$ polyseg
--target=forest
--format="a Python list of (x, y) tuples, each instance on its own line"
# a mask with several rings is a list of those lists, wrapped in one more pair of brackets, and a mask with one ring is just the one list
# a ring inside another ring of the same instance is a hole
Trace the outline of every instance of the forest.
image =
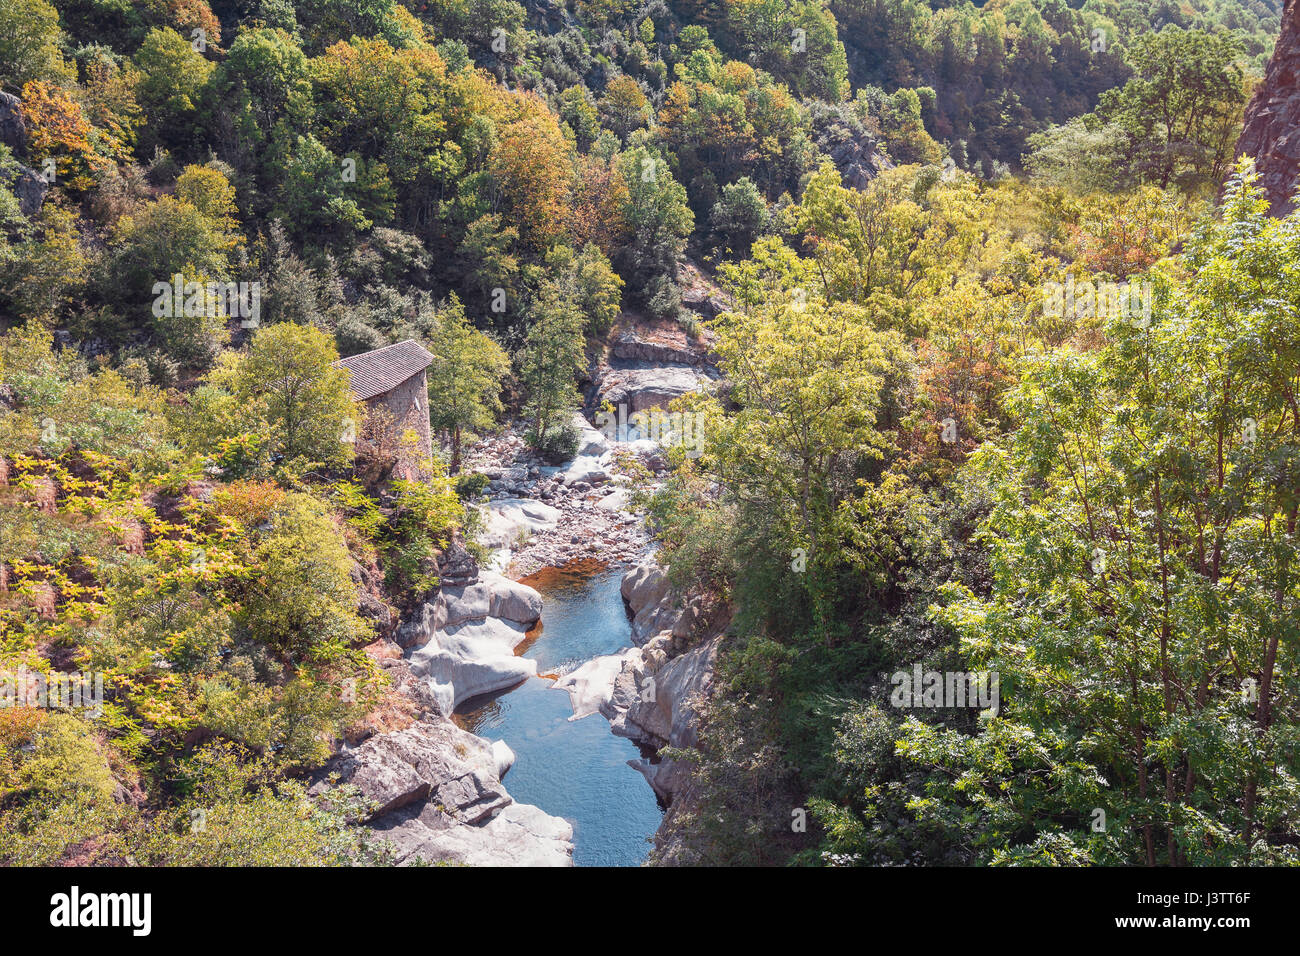
[[(0, 864), (363, 865), (392, 862), (354, 788), (308, 792), (309, 779), (341, 746), (400, 725), (407, 707), (371, 652), (386, 627), (439, 589), (439, 558), (480, 530), (486, 477), (465, 463), (476, 442), (517, 422), (537, 455), (560, 462), (578, 446), (572, 423), (610, 333), (630, 315), (708, 342), (721, 376), (670, 405), (703, 423), (701, 454), (667, 449), (667, 478), (644, 496), (644, 517), (672, 586), (728, 622), (696, 747), (664, 752), (691, 765), (692, 799), (673, 804), (650, 864), (841, 866), (1189, 866), (1300, 864), (1300, 211), (1274, 215), (1251, 157), (1235, 154), (1247, 105), (1263, 78), (1283, 19), (1278, 0), (408, 0), (0, 0), (0, 690), (13, 696), (23, 673), (102, 678), (97, 714), (0, 702)], [(405, 449), (382, 437), (337, 361), (409, 339), (429, 350), (427, 409), (436, 449), (417, 480), (393, 475)], [(985, 679), (978, 707), (944, 694), (930, 674)], [(702, 280), (724, 307), (694, 310)]]

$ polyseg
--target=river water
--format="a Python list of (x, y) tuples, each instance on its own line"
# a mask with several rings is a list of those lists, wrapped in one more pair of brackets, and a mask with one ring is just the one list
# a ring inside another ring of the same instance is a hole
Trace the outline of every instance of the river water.
[[(637, 744), (611, 733), (608, 722), (598, 713), (573, 722), (569, 694), (553, 687), (552, 679), (537, 676), (499, 695), (485, 695), (465, 701), (455, 717), (462, 727), (489, 740), (503, 739), (516, 754), (516, 761), (503, 782), (514, 799), (566, 819), (574, 826), (574, 865), (633, 866), (644, 861), (662, 812), (648, 783), (626, 761), (641, 756)], [(516, 651), (537, 661), (539, 674), (559, 676), (600, 655), (615, 653), (633, 644), (620, 592), (620, 572), (550, 569), (523, 581), (538, 590), (545, 599), (540, 631)]]

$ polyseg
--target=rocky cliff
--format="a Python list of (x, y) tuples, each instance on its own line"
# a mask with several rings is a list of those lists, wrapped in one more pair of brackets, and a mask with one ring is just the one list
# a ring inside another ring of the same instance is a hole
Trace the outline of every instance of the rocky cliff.
[(1271, 204), (1270, 213), (1283, 216), (1294, 208), (1294, 196), (1300, 171), (1300, 8), (1300, 0), (1287, 0), (1281, 20), (1281, 30), (1264, 79), (1247, 106), (1243, 131), (1237, 145), (1237, 154), (1253, 157)]

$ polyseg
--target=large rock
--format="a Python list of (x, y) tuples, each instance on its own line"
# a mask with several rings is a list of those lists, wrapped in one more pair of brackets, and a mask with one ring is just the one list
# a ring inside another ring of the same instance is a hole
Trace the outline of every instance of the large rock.
[(716, 373), (686, 365), (654, 365), (647, 363), (629, 364), (618, 367), (611, 367), (600, 375), (595, 388), (595, 405), (607, 403), (616, 407), (625, 405), (631, 414), (653, 408), (666, 408), (671, 401), (686, 394), (704, 389), (717, 379)]
[[(613, 733), (631, 738), (643, 746), (658, 750), (666, 746), (683, 749), (697, 747), (700, 706), (710, 692), (720, 637), (716, 637), (670, 660), (667, 655), (672, 646), (672, 637), (665, 633), (627, 657), (613, 685), (609, 698), (601, 704), (601, 712), (610, 720)], [(629, 764), (642, 773), (661, 799), (669, 803), (689, 778), (690, 766), (670, 758), (632, 760)]]
[(379, 835), (394, 844), (399, 865), (416, 862), (443, 862), (474, 866), (556, 867), (572, 865), (572, 826), (562, 818), (548, 815), (535, 806), (512, 803), (480, 826), (449, 826), (444, 816), (429, 802), (417, 812), (413, 807), (402, 810), (376, 821), (374, 827)]
[(1272, 215), (1284, 215), (1294, 208), (1293, 199), (1300, 175), (1300, 62), (1300, 1), (1287, 0), (1282, 15), (1279, 35), (1263, 80), (1257, 88), (1245, 112), (1244, 126), (1236, 148), (1237, 156), (1246, 155), (1254, 157), (1260, 177), (1259, 183), (1266, 190)]
[(531, 587), (509, 579), (495, 572), (480, 571), (476, 582), (468, 586), (445, 588), (438, 594), (446, 609), (442, 626), (446, 628), (491, 617), (498, 618), (520, 625), (525, 630), (540, 619), (543, 603), (541, 595)]
[[(664, 408), (675, 398), (708, 387), (720, 377), (713, 348), (716, 337), (710, 332), (691, 334), (677, 321), (623, 313), (611, 333), (608, 353), (600, 364), (588, 395), (588, 410), (594, 412), (607, 403), (616, 408), (622, 407), (623, 414), (633, 414), (653, 408)], [(716, 313), (727, 306), (719, 290), (696, 269), (683, 269), (682, 280), (685, 288), (693, 295), (697, 294), (702, 311)]]
[(578, 436), (576, 452), (576, 457), (600, 458), (610, 451), (610, 438), (615, 436), (608, 436), (591, 424), (581, 412), (575, 412), (572, 417), (573, 424)]
[(879, 149), (876, 139), (868, 134), (862, 134), (854, 138), (847, 138), (832, 148), (829, 155), (832, 162), (841, 173), (843, 183), (848, 189), (865, 190), (870, 182), (884, 170), (892, 168), (893, 164), (889, 160)]
[(671, 592), (666, 571), (651, 557), (626, 573), (621, 582), (621, 593), (632, 619), (632, 637), (637, 644), (642, 644), (661, 631), (673, 627), (681, 613)]
[[(462, 586), (443, 586), (432, 601), (423, 603), (397, 630), (396, 642), (404, 647), (420, 647), (430, 641), (439, 631), (468, 623), (484, 621), (489, 618), (497, 618), (516, 626), (514, 630), (522, 634), (540, 619), (543, 603), (541, 595), (531, 587), (509, 579), (494, 571), (480, 570), (474, 583)], [(519, 643), (520, 637), (511, 646)]]
[(495, 762), (497, 777), (503, 779), (516, 760), (516, 754), (502, 739), (491, 742), (491, 749)]
[[(683, 307), (695, 312), (706, 319), (712, 319), (720, 314), (733, 308), (734, 304), (726, 293), (694, 262), (689, 259), (680, 264), (677, 279), (681, 292), (681, 303)], [(692, 346), (710, 348), (717, 337), (710, 330), (693, 339)], [(707, 361), (717, 364), (709, 351), (705, 356)]]
[(435, 716), (399, 732), (379, 735), (336, 759), (318, 775), (310, 791), (317, 796), (330, 786), (330, 775), (337, 774), (338, 783), (351, 784), (377, 805), (368, 822), (378, 836), (392, 843), (398, 864), (447, 862), (474, 865), (564, 866), (572, 863), (572, 828), (567, 822), (531, 806), (514, 803), (499, 778), (513, 757), (507, 746), (491, 744)]
[(698, 741), (697, 715), (699, 702), (707, 695), (712, 683), (719, 638), (715, 638), (668, 661), (654, 672), (654, 695), (641, 694), (632, 702), (627, 714), (628, 723), (640, 729), (645, 736), (676, 748), (695, 747)]
[(540, 594), (528, 586), (483, 569), (474, 585), (442, 588), (434, 600), (423, 604), (397, 629), (396, 642), (407, 649), (412, 674), (426, 681), (439, 713), (449, 716), (458, 705), (469, 698), (510, 688), (537, 673), (536, 661), (515, 656), (514, 648), (523, 641), (529, 629), (540, 619), (543, 603)]
[(50, 188), (49, 184), (40, 174), (26, 166), (22, 166), (17, 177), (9, 187), (18, 200), (20, 212), (28, 218), (34, 217), (41, 209), (44, 199)]
[(602, 484), (610, 480), (608, 456), (578, 455), (569, 464), (557, 470), (554, 474), (566, 485), (571, 486), (584, 482), (590, 485)]
[(623, 671), (625, 663), (632, 657), (641, 654), (637, 648), (628, 648), (622, 652), (593, 658), (555, 681), (554, 688), (568, 691), (574, 714), (568, 719), (577, 720), (598, 712), (607, 707), (613, 692), (616, 679)]
[[(500, 783), (491, 744), (445, 720), (432, 717), (399, 732), (377, 735), (339, 757), (329, 771), (338, 774), (338, 782), (357, 787), (364, 798), (377, 804), (370, 819), (377, 818), (408, 805), (433, 800), (456, 822), (478, 824), (511, 802)], [(319, 781), (314, 789), (318, 791), (325, 785)]]
[[(622, 313), (610, 334), (609, 364), (616, 364), (619, 360), (653, 364), (703, 366), (716, 364), (712, 349), (717, 336), (709, 330), (699, 334), (691, 334), (678, 322), (672, 319), (654, 318), (631, 313)], [(681, 280), (685, 289), (695, 292), (700, 299), (725, 298), (720, 290), (697, 270), (683, 269)]]
[(503, 498), (493, 501), (486, 516), (486, 527), (479, 537), (479, 543), (489, 548), (509, 548), (516, 544), (522, 536), (547, 532), (553, 529), (561, 517), (559, 509), (535, 500), (523, 498)]
[(468, 586), (478, 581), (480, 571), (477, 559), (460, 541), (454, 541), (442, 554), (438, 562), (438, 573), (441, 586), (445, 588)]
[(9, 147), (19, 159), (27, 156), (27, 137), (25, 121), (21, 108), (21, 101), (17, 96), (0, 91), (0, 143)]
[(497, 618), (483, 618), (439, 630), (423, 645), (410, 653), (411, 670), (417, 676), (426, 679), (440, 712), (449, 716), (461, 703), (473, 697), (508, 689), (537, 674), (537, 661), (516, 656), (512, 650), (525, 638), (526, 627)]

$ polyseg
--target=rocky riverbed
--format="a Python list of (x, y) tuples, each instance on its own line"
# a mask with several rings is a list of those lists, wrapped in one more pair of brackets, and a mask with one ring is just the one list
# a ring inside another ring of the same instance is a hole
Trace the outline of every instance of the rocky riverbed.
[[(590, 559), (611, 567), (628, 567), (640, 559), (650, 544), (643, 522), (632, 509), (633, 491), (654, 492), (668, 468), (659, 446), (652, 441), (612, 442), (576, 412), (572, 421), (579, 437), (576, 456), (563, 466), (548, 466), (528, 450), (519, 427), (480, 442), (467, 456), (465, 470), (483, 473), (491, 479), (483, 509), (485, 527), (477, 540), (495, 553), (489, 566), (516, 578), (581, 559)], [(630, 472), (634, 461), (645, 471), (639, 481)]]
[[(451, 717), (462, 702), (515, 687), (538, 674), (536, 661), (516, 653), (541, 620), (542, 596), (520, 580), (544, 569), (579, 566), (624, 571), (620, 589), (631, 621), (632, 647), (587, 661), (555, 682), (570, 694), (574, 720), (602, 714), (614, 733), (633, 739), (652, 755), (664, 746), (689, 747), (696, 742), (699, 702), (709, 692), (720, 630), (726, 624), (671, 590), (654, 561), (635, 493), (652, 493), (667, 475), (662, 445), (635, 432), (599, 429), (575, 412), (576, 455), (557, 466), (533, 456), (516, 426), (467, 448), (462, 470), (489, 478), (476, 537), (487, 558), (481, 562), (465, 547), (455, 546), (444, 556), (440, 591), (409, 614), (373, 652), (403, 702), (404, 725), (345, 747), (313, 783), (317, 791), (334, 783), (352, 784), (376, 806), (366, 823), (393, 846), (398, 863), (447, 862), (475, 865), (572, 865), (573, 829), (568, 821), (512, 799), (502, 782), (515, 758), (507, 740), (491, 743), (457, 726)], [(669, 329), (622, 321), (592, 387), (592, 400), (607, 401), (615, 395), (635, 412), (716, 379), (704, 342)], [(663, 804), (678, 799), (689, 778), (686, 768), (653, 756), (629, 761), (647, 780)]]

